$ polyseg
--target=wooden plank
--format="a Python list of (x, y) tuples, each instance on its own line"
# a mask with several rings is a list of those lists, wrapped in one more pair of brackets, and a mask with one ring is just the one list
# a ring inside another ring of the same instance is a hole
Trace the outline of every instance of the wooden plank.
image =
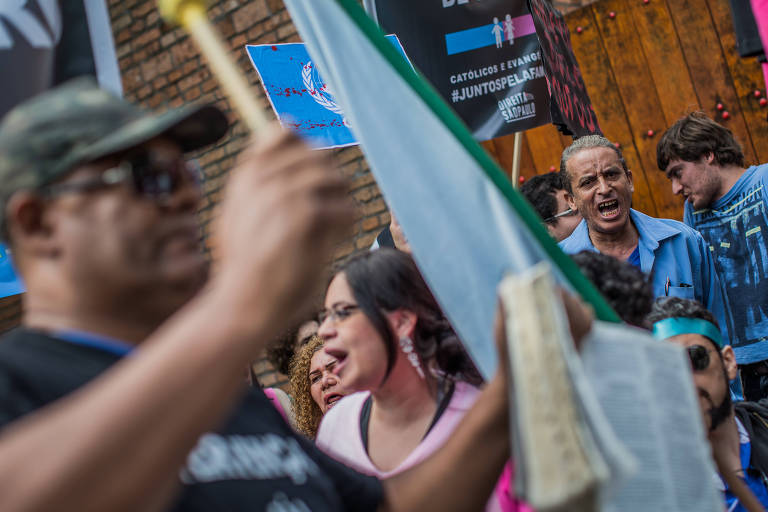
[(511, 165), (508, 169), (501, 161), (498, 154), (496, 142), (499, 139), (491, 139), (480, 143), (483, 147), (493, 158), (496, 162), (502, 169), (509, 180), (511, 174)]
[(536, 169), (531, 151), (526, 137), (524, 134), (523, 139), (523, 149), (521, 157), (521, 175), (527, 179), (539, 173), (537, 169)]
[[(514, 134), (494, 139), (497, 161), (504, 170), (508, 177), (511, 176), (514, 158)], [(524, 132), (522, 139), (520, 175), (528, 178), (536, 174), (537, 172)]]
[[(729, 128), (744, 145), (744, 151), (747, 161), (755, 161), (755, 154), (751, 144), (745, 143), (751, 139), (721, 46), (718, 34), (714, 27), (707, 0), (667, 0), (677, 33), (700, 104), (706, 113)], [(729, 120), (723, 122), (716, 108), (717, 103), (722, 103), (731, 115)]]
[[(658, 171), (656, 164), (656, 144), (659, 135), (666, 127), (666, 122), (662, 113), (661, 106), (648, 69), (648, 64), (641, 50), (641, 43), (633, 18), (632, 11), (627, 0), (604, 0), (592, 6), (596, 22), (599, 27), (605, 47), (610, 49), (608, 56), (618, 91), (627, 114), (634, 144), (637, 150), (659, 217), (682, 219), (682, 205), (672, 192), (669, 183), (664, 174)], [(610, 12), (616, 13), (614, 19), (609, 16)], [(646, 133), (650, 130), (654, 133), (650, 136)]]
[(633, 17), (647, 65), (653, 81), (667, 126), (671, 125), (678, 119), (689, 112), (700, 109), (700, 107), (677, 35), (667, 4), (663, 1), (651, 0), (647, 4), (637, 0), (626, 2), (629, 13)]
[(498, 160), (495, 143), (495, 139), (480, 142), (480, 144), (498, 163)]
[[(503, 169), (508, 178), (511, 178), (511, 173), (514, 159), (513, 155), (514, 151), (514, 133), (506, 136), (496, 138), (490, 141), (485, 141), (482, 144), (492, 155), (501, 168)], [(520, 175), (528, 178), (536, 174), (536, 169), (525, 136), (522, 139), (521, 164)]]
[(556, 127), (550, 123), (527, 131), (525, 137), (529, 146), (536, 170), (538, 174), (549, 172), (551, 166), (558, 170), (561, 155), (564, 148), (560, 139), (559, 133)]
[(560, 136), (561, 143), (564, 149), (571, 145), (573, 143), (574, 139), (572, 136), (559, 133), (559, 138)]
[[(595, 19), (594, 5), (572, 12), (566, 17), (569, 27), (573, 49), (602, 130), (606, 137), (620, 144), (629, 168), (633, 171), (635, 190), (633, 198), (634, 207), (652, 216), (657, 216), (657, 210), (644, 169), (635, 146), (625, 107), (619, 94), (609, 59)], [(576, 27), (580, 27), (584, 30), (579, 34)]]
[[(759, 101), (766, 96), (765, 84), (761, 68), (756, 58), (740, 58), (736, 49), (736, 39), (730, 9), (726, 2), (709, 0), (708, 3), (730, 73), (748, 131), (749, 139), (739, 141), (745, 146), (751, 144), (756, 160), (746, 162), (748, 165), (762, 163), (768, 161), (768, 124), (766, 117), (768, 106), (761, 107)], [(757, 89), (762, 93), (759, 98), (753, 94)]]

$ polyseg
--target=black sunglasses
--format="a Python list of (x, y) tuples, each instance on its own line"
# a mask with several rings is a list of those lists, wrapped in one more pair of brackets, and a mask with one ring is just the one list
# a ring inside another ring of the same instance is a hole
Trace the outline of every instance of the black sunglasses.
[(714, 351), (701, 345), (693, 345), (686, 348), (692, 367), (694, 371), (702, 371), (708, 368), (710, 364), (710, 359), (709, 352)]
[(49, 197), (53, 197), (68, 193), (74, 193), (92, 191), (125, 183), (129, 183), (136, 194), (155, 200), (167, 198), (184, 184), (191, 184), (199, 188), (202, 182), (202, 171), (196, 163), (182, 158), (168, 159), (160, 159), (147, 152), (142, 152), (122, 160), (114, 167), (108, 168), (95, 177), (77, 181), (51, 184), (40, 188), (40, 192)]

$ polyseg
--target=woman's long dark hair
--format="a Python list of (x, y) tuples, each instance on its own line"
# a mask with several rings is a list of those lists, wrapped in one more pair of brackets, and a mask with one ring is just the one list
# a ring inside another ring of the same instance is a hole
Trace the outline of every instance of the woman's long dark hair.
[(417, 318), (412, 339), (417, 353), (426, 369), (434, 361), (437, 370), (444, 376), (478, 385), (482, 379), (423, 279), (412, 257), (404, 252), (387, 247), (360, 254), (352, 258), (341, 267), (338, 273), (344, 273), (358, 306), (385, 342), (388, 358), (386, 376), (390, 373), (394, 364), (398, 341), (384, 313), (402, 309), (415, 313)]

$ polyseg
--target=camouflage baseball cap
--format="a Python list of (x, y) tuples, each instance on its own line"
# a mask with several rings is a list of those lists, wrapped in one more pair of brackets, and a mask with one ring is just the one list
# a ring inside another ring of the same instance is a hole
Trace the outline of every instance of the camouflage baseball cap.
[(228, 120), (217, 107), (196, 105), (172, 110), (155, 116), (100, 88), (92, 78), (85, 77), (72, 80), (18, 105), (7, 114), (0, 123), (0, 225), (4, 219), (6, 202), (15, 191), (43, 186), (67, 174), (77, 166), (133, 147), (162, 134), (179, 144), (184, 152), (200, 148), (219, 140), (228, 130)]

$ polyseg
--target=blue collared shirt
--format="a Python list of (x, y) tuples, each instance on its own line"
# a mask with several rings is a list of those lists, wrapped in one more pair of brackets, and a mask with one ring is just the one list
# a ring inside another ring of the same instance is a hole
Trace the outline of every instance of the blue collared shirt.
[[(682, 223), (674, 220), (653, 218), (631, 208), (630, 218), (639, 235), (638, 247), (641, 270), (651, 276), (651, 283), (656, 297), (671, 296), (697, 300), (713, 313), (723, 331), (724, 339), (730, 339), (725, 329), (723, 302), (720, 284), (708, 246), (698, 232)], [(582, 220), (571, 235), (559, 244), (562, 250), (570, 255), (586, 250), (598, 252), (590, 240), (586, 221)]]
[(69, 343), (93, 348), (114, 354), (121, 357), (128, 355), (135, 349), (135, 346), (121, 340), (91, 333), (85, 331), (69, 330), (59, 330), (51, 333), (56, 338)]

